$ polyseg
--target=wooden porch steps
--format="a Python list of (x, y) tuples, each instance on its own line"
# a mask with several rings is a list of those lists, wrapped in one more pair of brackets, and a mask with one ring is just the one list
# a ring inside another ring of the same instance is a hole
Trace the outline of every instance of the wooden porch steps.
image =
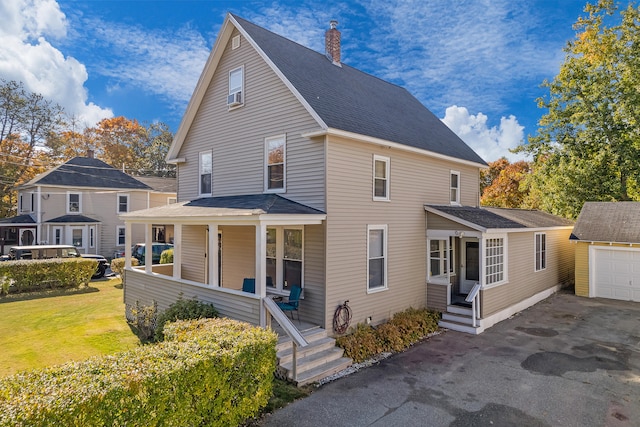
[(439, 322), (440, 327), (461, 332), (477, 335), (484, 331), (484, 328), (480, 325), (480, 321), (476, 319), (476, 325), (474, 328), (473, 323), (472, 311), (470, 308), (453, 305), (447, 306), (447, 312), (442, 314), (442, 318)]
[(309, 384), (336, 373), (351, 366), (352, 360), (343, 356), (343, 350), (335, 345), (335, 339), (328, 337), (326, 330), (316, 327), (301, 332), (310, 345), (297, 349), (297, 378), (293, 380), (292, 365), (293, 351), (291, 341), (287, 336), (280, 337), (276, 347), (279, 373), (280, 376), (294, 382), (299, 386)]

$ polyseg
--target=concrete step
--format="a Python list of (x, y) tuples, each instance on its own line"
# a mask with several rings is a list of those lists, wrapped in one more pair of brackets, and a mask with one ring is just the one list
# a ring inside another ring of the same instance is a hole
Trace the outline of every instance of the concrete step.
[[(307, 357), (325, 350), (335, 348), (335, 340), (327, 336), (309, 341), (309, 345), (305, 347), (297, 347), (297, 357), (302, 358)], [(293, 345), (290, 343), (281, 350), (277, 352), (277, 358), (280, 365), (283, 365), (292, 361), (291, 360), (293, 355)]]
[(297, 382), (295, 381), (296, 385), (300, 387), (315, 382), (332, 375), (347, 368), (352, 365), (352, 360), (350, 358), (342, 357), (341, 358), (329, 361), (315, 368), (298, 374)]
[(472, 309), (467, 307), (456, 305), (448, 305), (447, 308), (447, 313), (451, 313), (460, 314), (471, 316), (472, 314)]
[[(297, 357), (297, 372), (299, 376), (302, 373), (316, 368), (328, 362), (339, 359), (343, 356), (343, 349), (333, 346), (333, 347), (301, 357)], [(293, 364), (291, 359), (287, 362), (278, 364), (288, 372), (288, 376), (292, 379), (291, 374), (292, 366)]]
[[(473, 325), (473, 319), (471, 315), (458, 314), (454, 313), (443, 313), (442, 316), (442, 320), (447, 321), (451, 321), (469, 325)], [(476, 323), (478, 323), (478, 320), (476, 320)]]
[(471, 323), (463, 323), (453, 320), (448, 320), (444, 319), (444, 314), (443, 319), (439, 321), (438, 325), (442, 328), (444, 328), (456, 331), (477, 335), (483, 332), (484, 328), (480, 326), (473, 327)]

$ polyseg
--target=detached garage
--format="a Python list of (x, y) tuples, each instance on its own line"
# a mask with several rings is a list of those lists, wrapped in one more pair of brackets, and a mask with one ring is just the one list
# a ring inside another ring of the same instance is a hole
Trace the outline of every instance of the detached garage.
[(607, 298), (640, 302), (640, 202), (586, 202), (577, 220), (570, 240), (575, 243), (575, 294), (581, 296)]

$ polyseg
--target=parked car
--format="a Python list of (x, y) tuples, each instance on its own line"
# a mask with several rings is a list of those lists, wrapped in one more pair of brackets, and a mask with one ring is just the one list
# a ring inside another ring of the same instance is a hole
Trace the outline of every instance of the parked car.
[(102, 255), (92, 254), (81, 254), (74, 245), (31, 245), (29, 246), (14, 246), (10, 248), (8, 255), (8, 260), (22, 260), (39, 259), (62, 258), (74, 258), (81, 257), (98, 261), (98, 265), (96, 271), (92, 277), (94, 279), (103, 277), (109, 265), (106, 259)]
[[(171, 244), (156, 242), (152, 243), (152, 264), (159, 264), (162, 252), (168, 249), (173, 249), (173, 245)], [(132, 251), (132, 257), (138, 259), (140, 265), (145, 264), (145, 257), (146, 249), (144, 243), (139, 243), (134, 245)]]

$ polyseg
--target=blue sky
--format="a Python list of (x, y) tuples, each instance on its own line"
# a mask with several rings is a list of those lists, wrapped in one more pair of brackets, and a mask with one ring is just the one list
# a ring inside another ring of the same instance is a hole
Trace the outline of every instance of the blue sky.
[(91, 126), (104, 117), (121, 116), (147, 123), (162, 120), (175, 132), (225, 16), (229, 11), (319, 52), (324, 52), (324, 33), (331, 19), (338, 19), (342, 37), (342, 62), (404, 87), (440, 118), (487, 161), (493, 161), (503, 155), (515, 160), (508, 150), (536, 132), (537, 122), (544, 111), (537, 107), (535, 99), (546, 92), (539, 84), (556, 76), (564, 57), (562, 49), (575, 35), (572, 25), (583, 11), (586, 0), (445, 0), (358, 0), (327, 2), (300, 0), (243, 1), (59, 0), (0, 0), (0, 16), (6, 17), (0, 27), (0, 79), (22, 81), (27, 88), (59, 103), (83, 125)]

